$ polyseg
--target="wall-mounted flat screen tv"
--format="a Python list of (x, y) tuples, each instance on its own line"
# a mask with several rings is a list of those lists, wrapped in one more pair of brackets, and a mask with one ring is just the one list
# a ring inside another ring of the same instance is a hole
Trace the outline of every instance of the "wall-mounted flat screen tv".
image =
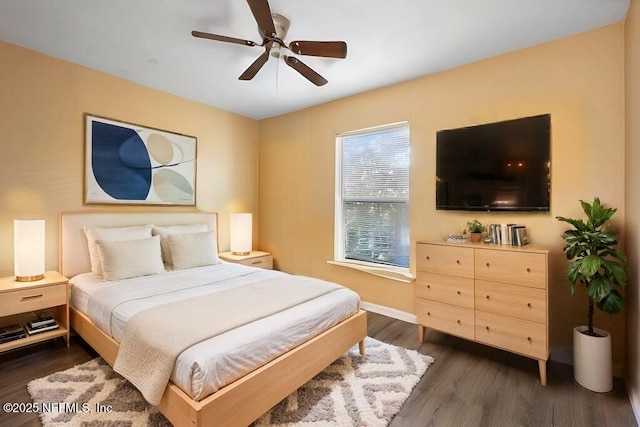
[(550, 156), (551, 118), (549, 114), (455, 129), (437, 131), (436, 168), (436, 209), (443, 210), (495, 211), (550, 211)]

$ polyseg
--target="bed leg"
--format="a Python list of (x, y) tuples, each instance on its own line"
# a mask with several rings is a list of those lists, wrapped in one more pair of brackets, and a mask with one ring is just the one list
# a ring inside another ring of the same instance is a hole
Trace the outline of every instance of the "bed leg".
[(359, 351), (360, 355), (365, 356), (365, 341), (363, 340), (359, 342)]

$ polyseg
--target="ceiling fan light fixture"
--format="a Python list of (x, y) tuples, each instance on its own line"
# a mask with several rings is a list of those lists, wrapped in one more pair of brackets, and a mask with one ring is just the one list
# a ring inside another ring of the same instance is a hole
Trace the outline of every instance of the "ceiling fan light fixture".
[(272, 48), (270, 52), (271, 56), (276, 58), (280, 58), (281, 56), (281, 45), (277, 43), (274, 43)]
[(285, 17), (281, 15), (276, 13), (271, 13), (276, 31), (277, 38), (281, 40), (285, 40), (288, 30), (290, 27), (290, 21)]

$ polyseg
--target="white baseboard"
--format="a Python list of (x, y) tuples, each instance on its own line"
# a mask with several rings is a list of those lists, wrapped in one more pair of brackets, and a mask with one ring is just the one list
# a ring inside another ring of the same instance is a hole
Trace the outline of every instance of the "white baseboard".
[(640, 397), (637, 391), (632, 388), (628, 380), (626, 382), (626, 387), (628, 391), (630, 401), (635, 418), (638, 425), (640, 425)]
[(386, 316), (392, 318), (410, 323), (417, 324), (417, 318), (415, 314), (409, 313), (389, 307), (367, 302), (363, 301), (362, 300), (361, 305), (362, 309)]

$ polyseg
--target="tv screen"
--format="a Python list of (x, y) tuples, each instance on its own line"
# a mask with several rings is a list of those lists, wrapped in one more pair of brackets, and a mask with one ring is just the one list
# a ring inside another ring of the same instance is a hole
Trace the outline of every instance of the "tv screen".
[(551, 120), (549, 114), (535, 116), (456, 129), (442, 130), (437, 132), (436, 166), (436, 209), (443, 210), (497, 211), (550, 211), (550, 142)]

